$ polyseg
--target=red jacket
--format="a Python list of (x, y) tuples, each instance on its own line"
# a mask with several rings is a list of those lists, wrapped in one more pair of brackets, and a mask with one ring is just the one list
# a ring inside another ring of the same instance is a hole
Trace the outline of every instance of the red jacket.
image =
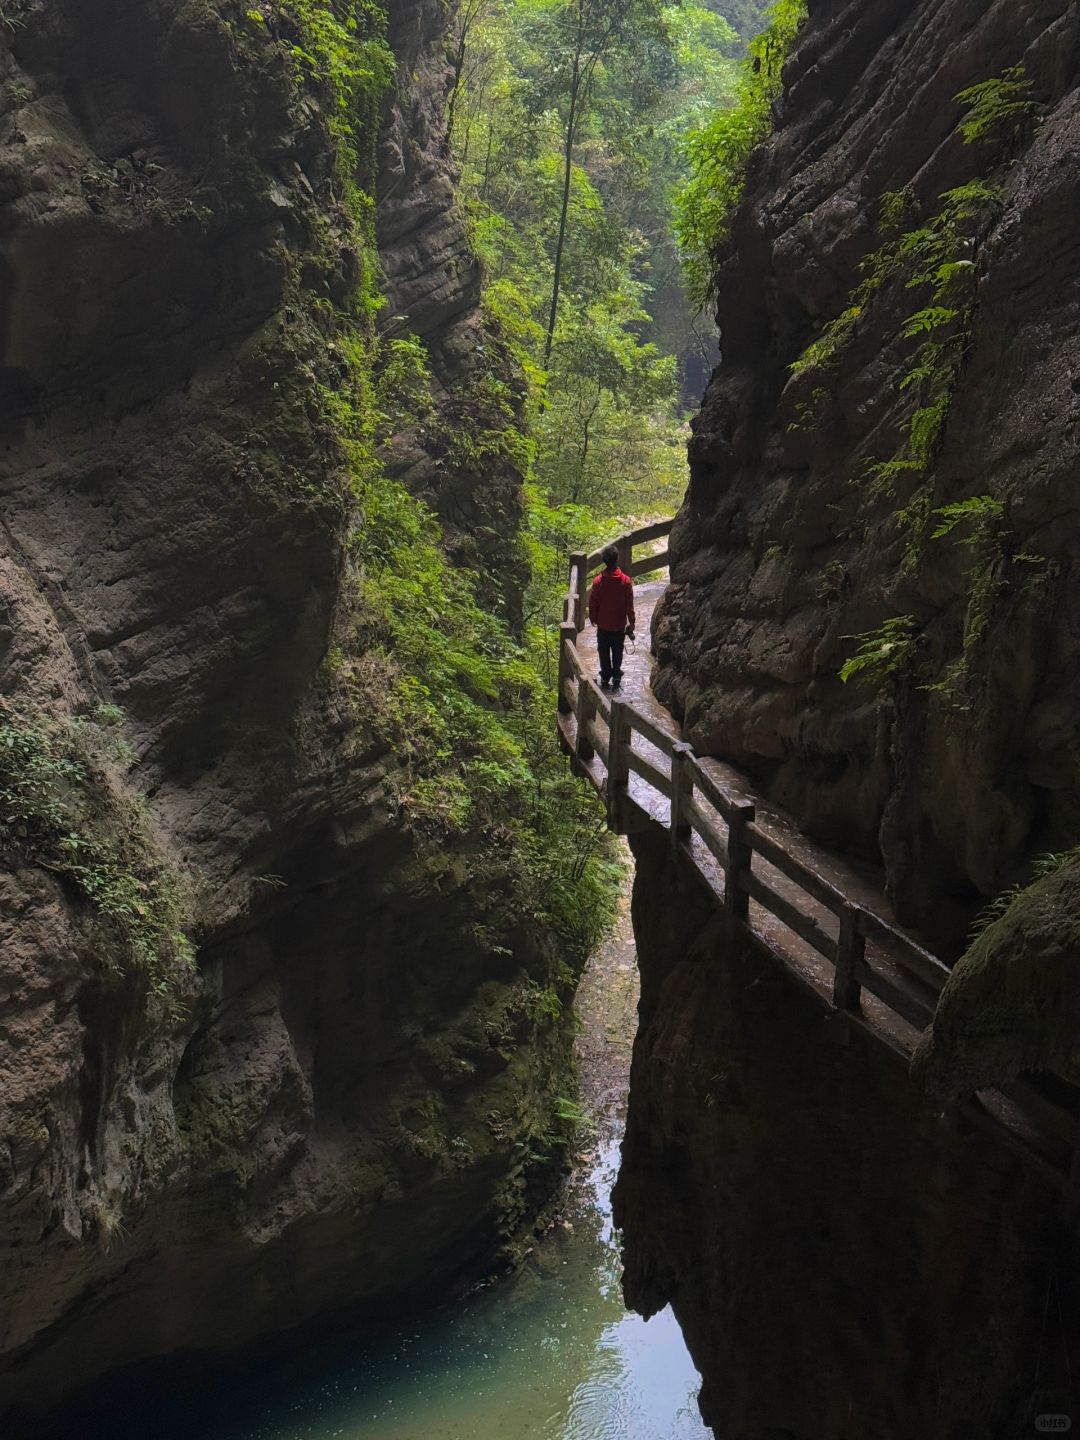
[(633, 629), (634, 619), (633, 587), (631, 578), (617, 567), (612, 571), (604, 570), (594, 579), (589, 598), (589, 618), (599, 629), (621, 631), (628, 625)]

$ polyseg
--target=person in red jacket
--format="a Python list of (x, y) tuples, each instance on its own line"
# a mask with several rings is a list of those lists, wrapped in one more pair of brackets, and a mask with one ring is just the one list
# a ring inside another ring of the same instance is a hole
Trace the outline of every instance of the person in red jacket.
[(594, 580), (589, 597), (589, 619), (597, 628), (601, 687), (618, 686), (622, 678), (624, 638), (628, 633), (632, 638), (635, 621), (632, 579), (618, 567), (618, 549), (612, 544), (601, 553), (606, 567)]

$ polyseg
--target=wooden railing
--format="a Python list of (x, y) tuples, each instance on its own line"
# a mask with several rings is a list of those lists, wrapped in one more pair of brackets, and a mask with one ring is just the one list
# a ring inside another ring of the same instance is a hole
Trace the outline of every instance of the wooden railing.
[[(906, 1063), (933, 1016), (950, 968), (890, 920), (883, 897), (852, 896), (831, 860), (773, 812), (759, 818), (759, 803), (738, 776), (716, 761), (698, 758), (690, 745), (677, 738), (675, 723), (658, 708), (635, 704), (605, 692), (589, 676), (578, 650), (591, 578), (602, 562), (598, 553), (571, 555), (560, 637), (558, 701), (560, 739), (575, 768), (604, 797), (609, 827), (621, 835), (662, 825), (673, 853), (686, 859), (723, 909), (794, 978), (837, 1016)], [(1070, 1212), (1080, 1203), (1080, 1120), (1075, 1110), (1019, 1080), (1003, 1091), (983, 1091), (955, 1107), (951, 1118), (986, 1130), (1064, 1192)], [(618, 538), (621, 567), (635, 577), (667, 568), (668, 550), (636, 556), (635, 551), (666, 538), (673, 522), (666, 520)]]

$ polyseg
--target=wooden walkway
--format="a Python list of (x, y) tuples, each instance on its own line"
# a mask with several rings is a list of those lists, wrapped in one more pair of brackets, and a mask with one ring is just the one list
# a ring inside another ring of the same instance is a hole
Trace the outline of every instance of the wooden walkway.
[[(696, 757), (673, 718), (651, 693), (649, 642), (653, 609), (666, 587), (667, 552), (656, 547), (670, 532), (670, 521), (619, 538), (621, 563), (636, 582), (636, 645), (626, 647), (623, 683), (617, 691), (599, 689), (595, 631), (584, 623), (587, 588), (601, 562), (599, 553), (573, 555), (561, 629), (558, 730), (564, 750), (605, 801), (610, 828), (621, 834), (663, 827), (672, 850), (690, 863), (717, 903), (796, 982), (846, 1025), (862, 1032), (906, 1067), (930, 1021), (950, 969), (895, 922), (884, 896), (862, 875), (806, 838), (784, 813), (756, 796), (743, 776), (720, 761)], [(1080, 1132), (1076, 1115), (1019, 1080), (1006, 1091), (981, 1091), (956, 1107), (958, 1116), (986, 1131), (1062, 1191), (1072, 1212), (1080, 1189)]]

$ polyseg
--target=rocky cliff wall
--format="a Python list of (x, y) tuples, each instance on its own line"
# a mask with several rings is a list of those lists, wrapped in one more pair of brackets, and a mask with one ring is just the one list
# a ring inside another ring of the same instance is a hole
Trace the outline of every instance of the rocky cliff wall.
[(444, 525), (450, 552), (458, 562), (473, 567), (485, 581), (484, 598), (517, 631), (521, 621), (521, 559), (515, 538), (522, 522), (522, 442), (518, 432), (526, 399), (523, 381), (497, 334), (485, 322), (481, 306), (481, 267), (468, 239), (465, 217), (456, 204), (456, 179), (444, 126), (447, 69), (444, 35), (448, 12), (438, 0), (389, 6), (389, 39), (398, 61), (397, 80), (381, 140), (376, 194), (382, 284), (388, 302), (380, 323), (388, 336), (415, 335), (427, 346), (433, 373), (433, 409), (417, 421), (401, 415), (384, 457), (389, 470), (432, 506)]
[[(407, 826), (405, 747), (384, 723), (388, 662), (344, 652), (366, 630), (356, 601), (354, 444), (337, 423), (356, 395), (351, 366), (377, 286), (342, 157), (336, 98), (302, 23), (310, 7), (209, 0), (14, 0), (0, 12), (0, 790), (4, 868), (0, 881), (0, 1397), (1, 1428), (113, 1366), (182, 1349), (229, 1349), (344, 1306), (366, 1313), (427, 1298), (490, 1267), (542, 1191), (549, 1122), (546, 1098), (564, 1059), (563, 1035), (533, 994), (556, 983), (556, 946), (524, 930), (520, 874), (503, 831), (449, 841)], [(362, 170), (382, 138), (378, 216), (389, 303), (428, 343), (447, 406), (504, 377), (475, 358), (477, 284), (438, 135), (437, 6), (399, 1), (389, 25), (402, 79), (356, 136)], [(519, 499), (509, 465), (482, 495), (483, 473), (448, 456), (438, 470), (415, 461), (415, 489), (451, 491), (510, 528)]]
[[(942, 943), (959, 936), (976, 908), (1016, 874), (1029, 854), (1075, 843), (1080, 812), (1076, 680), (1078, 387), (1075, 217), (1080, 199), (1080, 11), (1067, 0), (811, 0), (808, 21), (788, 66), (773, 137), (753, 157), (745, 197), (718, 258), (717, 289), (723, 360), (707, 391), (691, 445), (691, 486), (673, 535), (673, 585), (655, 620), (656, 689), (684, 720), (695, 747), (738, 763), (817, 835), (880, 863), (903, 918), (926, 925)], [(967, 502), (967, 517), (938, 539), (943, 507)], [(861, 646), (870, 663), (845, 685), (838, 672)], [(980, 111), (954, 97), (992, 81)], [(982, 133), (966, 140), (959, 123), (974, 117)]]
[(633, 1058), (630, 1112), (616, 1197), (616, 1222), (624, 1229), (625, 1292), (630, 1305), (648, 1316), (671, 1302), (704, 1381), (700, 1402), (705, 1419), (727, 1440), (1006, 1440), (1031, 1433), (1038, 1413), (1077, 1413), (1068, 1384), (1080, 1343), (1076, 1319), (1078, 1236), (1059, 1216), (1055, 1193), (979, 1132), (958, 1133), (924, 1108), (903, 1061), (839, 1027), (769, 959), (731, 931), (692, 869), (673, 865), (662, 836), (633, 839), (637, 873), (633, 911), (642, 981), (639, 1031)]

